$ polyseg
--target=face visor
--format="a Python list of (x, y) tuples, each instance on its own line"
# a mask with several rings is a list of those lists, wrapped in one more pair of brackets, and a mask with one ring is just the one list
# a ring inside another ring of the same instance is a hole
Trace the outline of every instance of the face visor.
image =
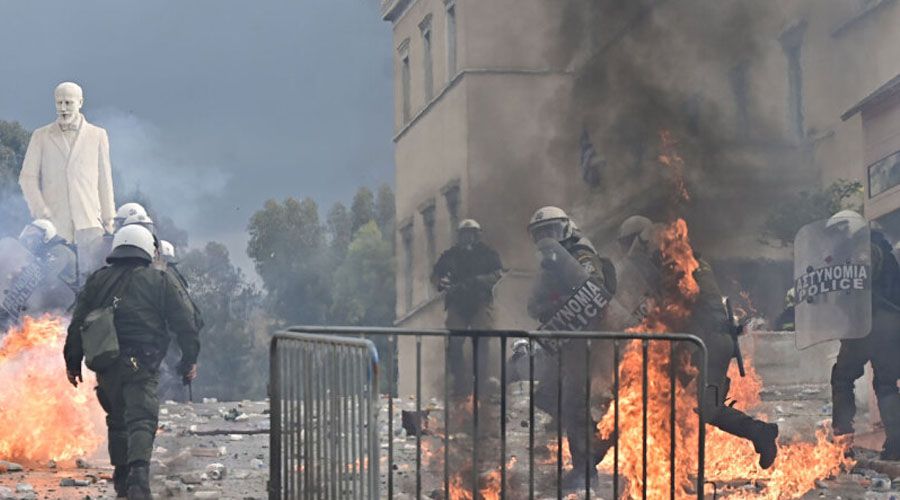
[(558, 241), (562, 241), (564, 238), (566, 222), (562, 219), (556, 219), (554, 220), (543, 221), (532, 226), (530, 230), (533, 241), (536, 243), (543, 239), (549, 238)]
[(463, 229), (458, 231), (458, 241), (461, 246), (466, 247), (470, 247), (476, 243), (479, 239), (479, 230), (475, 229)]

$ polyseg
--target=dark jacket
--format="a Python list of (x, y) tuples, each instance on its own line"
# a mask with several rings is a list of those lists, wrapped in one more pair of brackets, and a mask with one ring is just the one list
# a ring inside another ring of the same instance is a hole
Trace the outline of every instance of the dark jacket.
[(469, 249), (457, 245), (443, 252), (434, 267), (431, 279), (435, 286), (439, 288), (439, 283), (442, 278), (449, 278), (451, 284), (445, 297), (445, 306), (458, 308), (467, 313), (473, 313), (477, 308), (491, 303), (493, 298), (492, 289), (500, 278), (502, 270), (502, 264), (498, 253), (485, 243), (478, 241)]
[[(69, 326), (64, 351), (67, 369), (74, 372), (80, 370), (83, 354), (81, 338), (81, 329), (85, 318), (90, 311), (110, 304), (114, 296), (120, 299), (115, 315), (115, 324), (121, 351), (125, 353), (140, 351), (153, 359), (144, 361), (158, 364), (165, 355), (169, 340), (168, 330), (175, 335), (182, 353), (180, 367), (183, 371), (196, 362), (200, 350), (198, 329), (190, 300), (176, 278), (169, 273), (151, 268), (146, 262), (135, 259), (124, 259), (92, 273), (78, 297), (72, 320)], [(130, 277), (122, 275), (132, 272)]]

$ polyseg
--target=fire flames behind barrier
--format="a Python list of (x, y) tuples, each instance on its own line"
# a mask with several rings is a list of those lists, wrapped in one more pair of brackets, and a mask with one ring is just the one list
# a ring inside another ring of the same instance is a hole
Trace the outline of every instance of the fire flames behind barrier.
[[(648, 498), (646, 490), (648, 469), (648, 426), (661, 424), (648, 419), (648, 352), (651, 343), (666, 343), (672, 360), (677, 344), (688, 345), (701, 352), (696, 381), (697, 401), (703, 401), (703, 389), (706, 385), (707, 348), (700, 339), (691, 335), (662, 333), (654, 334), (610, 332), (486, 331), (409, 330), (384, 328), (293, 327), (287, 339), (302, 334), (307, 346), (287, 355), (273, 345), (271, 392), (272, 416), (271, 485), (299, 485), (290, 493), (270, 488), (270, 498), (348, 498), (352, 496), (334, 495), (328, 487), (312, 490), (304, 487), (315, 481), (316, 461), (324, 460), (309, 446), (310, 434), (305, 427), (328, 416), (322, 413), (323, 405), (314, 403), (315, 397), (303, 399), (311, 411), (280, 411), (289, 407), (276, 389), (288, 383), (275, 379), (292, 373), (299, 386), (324, 378), (327, 385), (341, 383), (335, 372), (297, 371), (296, 367), (305, 365), (299, 358), (314, 356), (315, 350), (328, 350), (332, 344), (354, 342), (345, 336), (382, 337), (395, 351), (399, 338), (406, 337), (415, 343), (415, 418), (421, 419), (423, 414), (423, 341), (443, 343), (444, 367), (449, 366), (450, 338), (462, 338), (471, 348), (472, 361), (465, 366), (471, 370), (471, 397), (468, 402), (471, 436), (481, 436), (479, 427), (489, 424), (499, 425), (499, 461), (494, 456), (488, 464), (484, 456), (496, 449), (480, 445), (476, 437), (469, 449), (452, 451), (469, 455), (465, 470), (455, 470), (451, 465), (451, 448), (459, 447), (449, 434), (450, 409), (460, 407), (459, 402), (451, 401), (450, 375), (445, 370), (442, 389), (444, 429), (440, 438), (444, 444), (440, 461), (440, 489), (445, 499), (514, 498), (536, 498), (536, 450), (544, 447), (543, 443), (536, 445), (536, 391), (540, 383), (535, 355), (541, 345), (550, 346), (552, 341), (579, 341), (585, 343), (584, 404), (586, 421), (593, 422), (590, 411), (592, 361), (590, 346), (608, 348), (616, 368), (628, 348), (641, 349), (641, 398), (643, 463), (638, 465), (644, 490), (629, 493), (634, 498)], [(521, 338), (528, 343), (527, 372), (523, 378), (528, 388), (528, 410), (527, 482), (525, 486), (517, 485), (519, 493), (513, 493), (505, 464), (514, 457), (508, 455), (508, 396), (506, 390), (499, 390), (499, 413), (488, 417), (499, 422), (487, 422), (479, 405), (484, 403), (478, 392), (483, 389), (479, 348), (484, 343), (474, 339), (487, 339), (499, 344), (499, 355), (492, 356), (489, 365), (498, 366), (503, 388), (510, 375), (509, 347)], [(614, 445), (610, 450), (613, 499), (624, 495), (620, 482), (621, 468), (627, 465), (620, 462), (618, 439), (620, 432), (619, 370), (614, 368), (610, 404), (614, 419), (612, 436)], [(383, 498), (393, 498), (397, 495), (394, 435), (402, 424), (394, 419), (394, 398), (387, 399), (387, 436), (378, 436), (386, 449), (386, 491), (380, 492)], [(692, 488), (698, 499), (704, 498), (704, 460), (705, 430), (702, 404), (694, 409), (697, 423), (697, 471), (691, 471)], [(423, 453), (435, 454), (423, 447), (423, 425), (420, 420), (415, 426), (415, 498), (423, 498), (423, 476), (427, 473)], [(564, 498), (561, 479), (564, 469), (564, 437), (561, 418), (555, 418), (555, 435), (556, 497)], [(678, 380), (674, 362), (669, 362), (667, 392), (669, 429), (676, 429), (676, 384)], [(676, 486), (676, 452), (675, 433), (670, 431), (670, 442), (663, 444), (668, 451), (669, 492), (672, 499), (683, 485)], [(487, 468), (499, 471), (499, 482), (490, 496), (480, 489), (480, 474)], [(397, 382), (393, 368), (384, 368), (387, 394), (396, 394)], [(558, 416), (562, 411), (563, 376), (551, 377), (557, 387), (555, 404)], [(553, 362), (549, 370), (561, 375), (566, 368), (558, 351), (547, 358)], [(377, 448), (370, 455), (371, 471), (359, 471), (377, 479)], [(584, 443), (589, 447), (597, 428), (585, 426)], [(590, 472), (585, 470), (584, 498), (591, 498)], [(374, 430), (376, 409), (367, 408), (369, 430)], [(463, 473), (469, 475), (470, 489), (460, 489), (459, 477)], [(348, 442), (352, 435), (339, 433), (330, 437)], [(353, 471), (352, 456), (344, 455), (343, 464)], [(293, 371), (279, 371), (277, 365), (295, 366)], [(354, 474), (346, 474), (339, 481), (349, 481), (355, 478)], [(356, 367), (343, 365), (342, 369), (355, 373)], [(371, 489), (372, 496), (363, 498), (377, 498), (377, 490)], [(371, 404), (361, 397), (359, 405)], [(585, 468), (594, 466), (589, 459)], [(317, 394), (321, 398), (327, 391)], [(342, 484), (329, 487), (346, 487)]]
[(377, 424), (378, 399), (377, 376), (378, 361), (374, 343), (364, 339), (308, 334), (290, 331), (276, 334), (271, 342), (270, 359), (270, 462), (269, 499), (309, 499), (314, 498), (369, 499), (378, 497), (379, 473)]

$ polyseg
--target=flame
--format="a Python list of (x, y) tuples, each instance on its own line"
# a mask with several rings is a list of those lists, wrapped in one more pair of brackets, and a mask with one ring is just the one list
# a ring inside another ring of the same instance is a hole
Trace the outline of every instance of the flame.
[(678, 152), (676, 147), (678, 143), (674, 138), (671, 132), (663, 129), (660, 133), (660, 152), (656, 160), (662, 165), (672, 171), (675, 188), (676, 202), (681, 201), (685, 202), (690, 201), (690, 196), (687, 189), (684, 177), (684, 172), (685, 162)]
[[(563, 436), (561, 441), (562, 445), (563, 471), (569, 471), (573, 469), (572, 456), (569, 443), (567, 436)], [(544, 465), (556, 464), (559, 448), (557, 441), (554, 437), (547, 443), (547, 449), (549, 454), (548, 458), (540, 463)]]
[[(623, 355), (619, 368), (619, 470), (627, 480), (625, 498), (638, 497), (645, 486), (642, 482), (645, 452), (647, 472), (647, 498), (664, 498), (670, 495), (670, 447), (671, 431), (670, 368), (692, 377), (698, 372), (690, 363), (689, 352), (671, 348), (667, 342), (647, 341), (647, 448), (643, 448), (644, 416), (642, 403), (644, 343), (638, 340), (631, 342)], [(844, 456), (847, 442), (830, 443), (824, 430), (816, 431), (816, 443), (781, 443), (775, 465), (766, 471), (758, 467), (758, 457), (751, 443), (707, 425), (706, 456), (706, 473), (709, 481), (730, 482), (752, 479), (766, 481), (763, 491), (750, 492), (743, 490), (728, 498), (749, 498), (776, 499), (797, 498), (813, 488), (816, 479), (830, 476), (850, 464)], [(700, 267), (691, 250), (686, 223), (679, 218), (662, 232), (660, 247), (663, 265), (663, 296), (661, 303), (652, 305), (643, 323), (630, 331), (655, 333), (681, 330), (699, 293), (699, 287), (692, 273)], [(695, 381), (686, 386), (675, 383), (675, 498), (692, 498), (694, 474), (697, 469), (698, 423), (694, 409), (697, 405)], [(748, 376), (741, 379), (734, 364), (728, 368), (732, 384), (728, 395), (738, 409), (746, 412), (759, 404), (759, 393), (762, 383), (748, 358), (745, 363)], [(605, 438), (614, 430), (614, 407), (610, 407), (598, 425), (598, 432)], [(598, 468), (607, 471), (612, 469), (613, 453), (608, 455)]]
[(38, 464), (43, 464), (50, 460), (65, 461), (93, 453), (106, 439), (101, 425), (104, 415), (99, 405), (94, 402), (93, 383), (87, 380), (76, 389), (68, 385), (61, 355), (66, 335), (63, 317), (44, 316), (39, 319), (25, 317), (21, 326), (10, 329), (0, 341), (0, 392), (0, 458)]

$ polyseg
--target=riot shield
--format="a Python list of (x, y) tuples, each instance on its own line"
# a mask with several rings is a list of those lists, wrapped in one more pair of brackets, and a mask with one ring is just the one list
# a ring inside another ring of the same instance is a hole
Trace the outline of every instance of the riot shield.
[(803, 349), (826, 341), (866, 337), (871, 330), (872, 290), (870, 235), (868, 225), (862, 217), (853, 219), (839, 220), (834, 218), (810, 223), (799, 230), (794, 242), (794, 271), (796, 343), (797, 349)]
[(17, 321), (19, 317), (27, 308), (28, 301), (33, 293), (45, 276), (43, 268), (35, 257), (14, 238), (2, 238), (0, 242), (0, 281), (0, 307), (13, 321)]
[(541, 269), (533, 287), (528, 306), (529, 314), (540, 321), (542, 330), (577, 331), (584, 331), (596, 329), (598, 322), (603, 316), (611, 301), (612, 297), (602, 284), (596, 282), (574, 257), (557, 241), (545, 238), (537, 243)]
[(617, 286), (615, 295), (609, 307), (607, 316), (604, 320), (605, 329), (612, 331), (624, 331), (641, 323), (647, 313), (648, 308), (651, 303), (658, 301), (660, 277), (660, 269), (658, 264), (653, 261), (650, 255), (640, 251), (633, 251), (612, 261), (616, 270)]

